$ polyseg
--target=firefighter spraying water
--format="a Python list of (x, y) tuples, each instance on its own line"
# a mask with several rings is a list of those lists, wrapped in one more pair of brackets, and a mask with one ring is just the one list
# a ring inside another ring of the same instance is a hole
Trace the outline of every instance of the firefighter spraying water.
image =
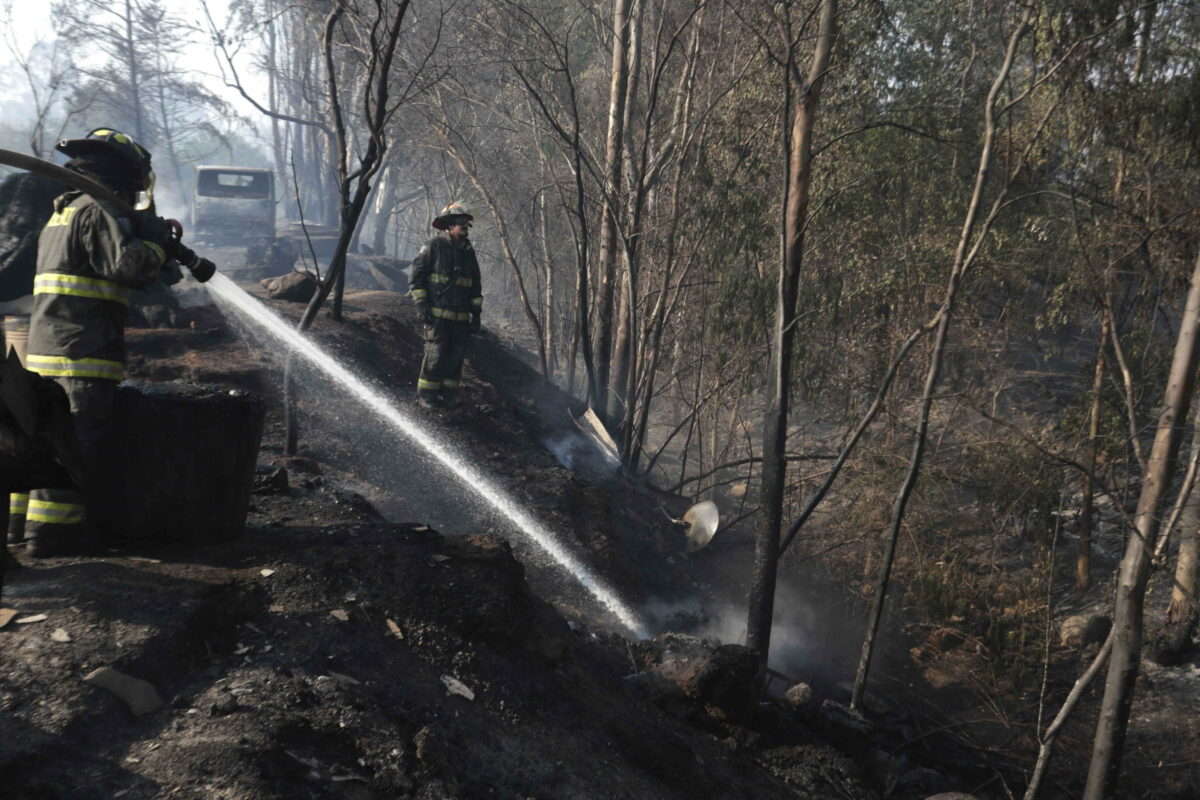
[(114, 472), (111, 464), (118, 447), (113, 428), (116, 386), (124, 377), (124, 331), (131, 291), (161, 281), (169, 285), (180, 280), (182, 264), (201, 282), (211, 277), (216, 267), (182, 244), (182, 226), (157, 215), (153, 199), (155, 179), (150, 152), (127, 135), (111, 128), (96, 128), (82, 138), (61, 140), (56, 147), (70, 159), (57, 177), (75, 188), (53, 200), (53, 212), (39, 238), (25, 368), (56, 381), (67, 394), (84, 471), (82, 489), (35, 489), (26, 499), (18, 495), (10, 505), (25, 510), (25, 529), (9, 528), (10, 542), (28, 538), (28, 555), (42, 557), (92, 551), (101, 543), (116, 519), (113, 499), (120, 494), (109, 483)]
[[(52, 489), (32, 494), (28, 521), (33, 555), (46, 555), (81, 549), (95, 542), (94, 523), (102, 527), (106, 518), (103, 465), (109, 432), (105, 423), (114, 388), (123, 376), (123, 325), (129, 290), (160, 279), (177, 280), (175, 263), (186, 267), (202, 282), (214, 277), (215, 267), (182, 244), (180, 225), (154, 214), (150, 154), (122, 133), (99, 128), (81, 140), (65, 140), (58, 148), (73, 158), (66, 169), (32, 157), (0, 150), (0, 162), (34, 171), (77, 189), (60, 197), (42, 240), (47, 252), (39, 254), (30, 360), (67, 390), (84, 454), (87, 493)], [(394, 407), (384, 397), (228, 279), (219, 275), (207, 285), (227, 310), (237, 312), (330, 377), (386, 423), (450, 470), (530, 541), (568, 572), (627, 629), (639, 636), (648, 635), (644, 624), (616, 593), (495, 484)], [(461, 326), (469, 333), (477, 328), (479, 304), (477, 266), (462, 315), (468, 318)], [(83, 327), (80, 320), (94, 320), (99, 331), (81, 346), (65, 332)], [(456, 269), (456, 279), (468, 273)]]

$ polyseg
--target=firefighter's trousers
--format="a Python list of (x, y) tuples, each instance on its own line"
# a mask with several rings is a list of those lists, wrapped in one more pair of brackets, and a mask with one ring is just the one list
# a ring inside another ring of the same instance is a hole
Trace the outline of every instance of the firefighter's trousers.
[(40, 556), (86, 551), (99, 543), (100, 533), (110, 528), (115, 517), (114, 507), (120, 494), (116, 480), (122, 469), (117, 461), (121, 456), (114, 430), (114, 418), (117, 382), (100, 378), (54, 378), (65, 390), (69, 400), (84, 471), (85, 491), (57, 489), (34, 490), (30, 494), (26, 511), (25, 532), (31, 555)]
[(7, 542), (14, 543), (23, 541), (25, 537), (25, 520), (29, 499), (29, 492), (13, 493), (9, 495), (9, 511), (7, 531)]
[(438, 395), (445, 400), (451, 400), (456, 397), (461, 381), (461, 376), (468, 343), (471, 335), (469, 322), (465, 322), (437, 319), (434, 324), (425, 326), (425, 348), (418, 384), (418, 395), (431, 399)]

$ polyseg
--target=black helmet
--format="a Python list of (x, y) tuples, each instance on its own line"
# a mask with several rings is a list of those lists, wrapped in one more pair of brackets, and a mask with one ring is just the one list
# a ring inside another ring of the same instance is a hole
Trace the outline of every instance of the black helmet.
[(111, 128), (98, 128), (91, 131), (83, 139), (65, 139), (58, 142), (56, 149), (72, 158), (113, 157), (121, 160), (139, 176), (140, 190), (149, 191), (153, 187), (153, 173), (151, 165), (151, 153), (126, 134)]

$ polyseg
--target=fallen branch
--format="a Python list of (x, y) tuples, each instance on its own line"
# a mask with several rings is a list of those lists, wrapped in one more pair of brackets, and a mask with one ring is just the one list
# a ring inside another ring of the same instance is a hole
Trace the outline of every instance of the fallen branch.
[[(762, 458), (754, 456), (720, 464), (704, 472), (684, 479), (665, 490), (671, 492), (677, 492), (688, 484), (703, 480), (722, 470), (762, 462)], [(788, 462), (795, 462), (811, 460), (832, 460), (836, 458), (833, 454), (794, 454), (784, 456), (784, 460)]]
[(1110, 632), (1103, 645), (1087, 669), (1076, 681), (1055, 718), (1039, 738), (1039, 754), (1023, 800), (1032, 800), (1036, 797), (1053, 753), (1053, 747), (1062, 728), (1074, 710), (1087, 687), (1103, 667), (1112, 651), (1115, 637), (1115, 629)]

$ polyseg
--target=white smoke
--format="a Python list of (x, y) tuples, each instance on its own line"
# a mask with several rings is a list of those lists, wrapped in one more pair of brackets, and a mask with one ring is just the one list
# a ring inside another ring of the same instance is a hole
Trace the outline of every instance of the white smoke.
[(564, 467), (593, 480), (603, 480), (614, 474), (621, 464), (608, 453), (597, 446), (583, 434), (575, 431), (567, 430), (545, 438), (542, 443)]
[[(838, 603), (832, 608), (822, 609), (795, 587), (782, 584), (777, 588), (768, 667), (786, 675), (802, 679), (813, 674), (827, 671), (832, 663), (841, 661), (839, 643), (830, 631), (846, 632), (847, 627)], [(662, 632), (678, 632), (717, 640), (725, 644), (746, 644), (747, 605), (745, 601), (714, 600), (705, 605), (697, 597), (681, 601), (670, 602), (654, 599), (644, 605), (643, 615), (655, 630)]]

